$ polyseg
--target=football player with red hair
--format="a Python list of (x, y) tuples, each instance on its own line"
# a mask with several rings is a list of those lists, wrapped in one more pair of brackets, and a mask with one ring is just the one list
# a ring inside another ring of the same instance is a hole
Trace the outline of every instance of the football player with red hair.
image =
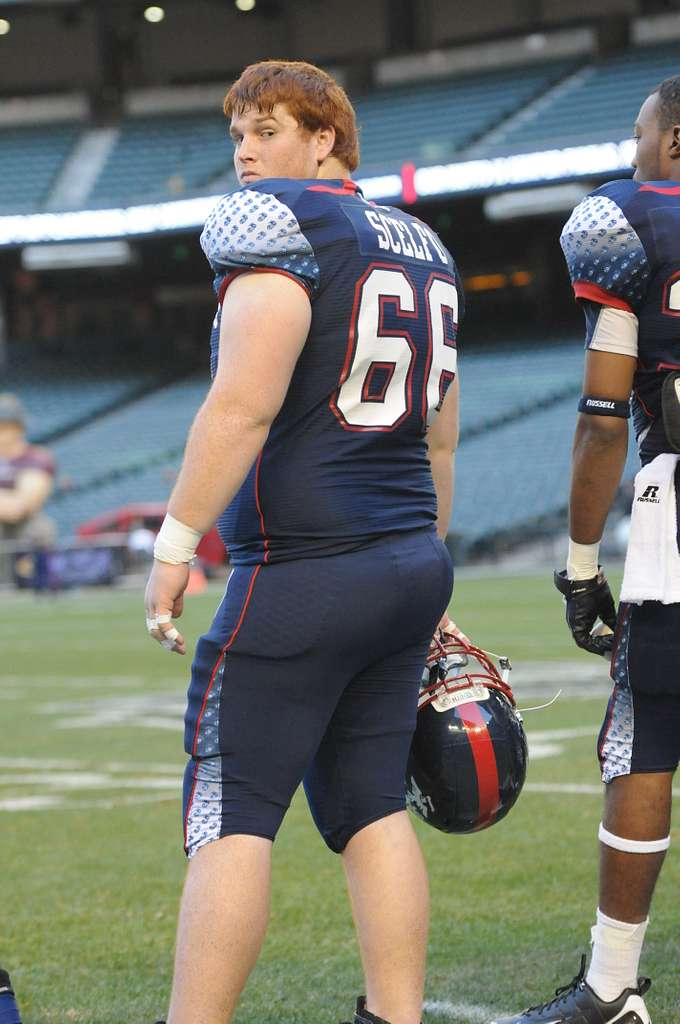
[(352, 173), (359, 166), (359, 141), (354, 110), (343, 88), (329, 75), (321, 69), (304, 62), (282, 61), (265, 61), (247, 67), (227, 93), (223, 106), (225, 116), (230, 119), (241, 116), (250, 108), (262, 113), (271, 113), (277, 104), (284, 104), (287, 111), (306, 132), (311, 133), (332, 124), (335, 136), (331, 154)]
[(268, 918), (272, 843), (294, 793), (302, 781), (315, 823), (329, 848), (342, 855), (363, 963), (367, 994), (357, 1002), (355, 1024), (420, 1024), (428, 924), (428, 885), (423, 859), (405, 808), (405, 768), (416, 719), (419, 684), (429, 643), (451, 597), (452, 565), (442, 540), (449, 522), (457, 423), (456, 332), (462, 312), (462, 287), (452, 257), (429, 227), (403, 211), (369, 203), (349, 176), (358, 164), (358, 138), (353, 109), (341, 87), (323, 71), (303, 62), (267, 61), (247, 68), (225, 98), (240, 188), (221, 198), (202, 231), (202, 245), (214, 274), (219, 303), (211, 341), (212, 387), (192, 426), (182, 467), (155, 548), (155, 562), (145, 595), (148, 630), (167, 649), (183, 655), (187, 644), (170, 620), (179, 616), (197, 540), (217, 522), (234, 568), (212, 626), (197, 644), (189, 689), (185, 737), (184, 839), (190, 864), (181, 908), (169, 1024), (225, 1024), (230, 1021), (264, 938)]

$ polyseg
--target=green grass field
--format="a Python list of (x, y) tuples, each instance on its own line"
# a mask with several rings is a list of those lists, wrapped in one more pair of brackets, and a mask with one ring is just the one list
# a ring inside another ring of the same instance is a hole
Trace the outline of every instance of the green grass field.
[[(37, 602), (30, 596), (0, 597), (0, 962), (11, 971), (25, 1024), (148, 1024), (165, 1015), (178, 901), (185, 868), (180, 829), (180, 784), (183, 761), (181, 719), (189, 660), (169, 656), (146, 637), (140, 594), (96, 592)], [(418, 824), (431, 875), (433, 911), (425, 1020), (483, 1023), (491, 1012), (509, 1012), (545, 998), (577, 972), (580, 951), (586, 951), (596, 902), (597, 832), (601, 803), (594, 743), (606, 700), (605, 666), (574, 648), (564, 626), (560, 601), (547, 576), (458, 580), (453, 615), (478, 643), (511, 656), (515, 669), (513, 680), (520, 705), (536, 704), (565, 681), (565, 693), (554, 707), (526, 716), (533, 754), (526, 789), (509, 817), (488, 831), (469, 837), (447, 837)], [(236, 1020), (240, 1024), (334, 1024), (348, 1018), (361, 978), (339, 859), (328, 852), (313, 828), (303, 798), (297, 797), (276, 843), (273, 917), (262, 959), (249, 984)], [(641, 970), (656, 980), (647, 1001), (655, 1024), (676, 1024), (680, 1019), (679, 861), (671, 848), (655, 903)], [(193, 641), (206, 626), (219, 597), (215, 591), (189, 600), (182, 627)]]

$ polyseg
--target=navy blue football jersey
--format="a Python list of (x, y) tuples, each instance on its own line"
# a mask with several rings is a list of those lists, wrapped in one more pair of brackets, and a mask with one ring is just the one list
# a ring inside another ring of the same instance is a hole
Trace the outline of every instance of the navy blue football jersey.
[(427, 454), (426, 431), (456, 373), (456, 335), (464, 301), (454, 260), (431, 229), (404, 211), (369, 203), (351, 181), (270, 179), (251, 183), (221, 198), (206, 223), (200, 242), (214, 272), (219, 305), (211, 337), (211, 370), (216, 373), (222, 299), (232, 278), (243, 271), (276, 271), (292, 277), (308, 294), (312, 309), (310, 332), (294, 372), (286, 398), (248, 478), (217, 524), (233, 564), (265, 563), (351, 551), (383, 534), (423, 528), (436, 522), (436, 499)]
[(670, 450), (661, 419), (661, 388), (667, 371), (680, 369), (680, 184), (665, 181), (641, 183), (631, 180), (617, 180), (598, 188), (578, 205), (563, 230), (561, 241), (576, 296), (586, 306), (586, 318), (593, 324), (589, 307), (609, 306), (633, 314), (637, 319), (637, 363), (632, 401), (634, 423), (643, 465), (662, 452)]

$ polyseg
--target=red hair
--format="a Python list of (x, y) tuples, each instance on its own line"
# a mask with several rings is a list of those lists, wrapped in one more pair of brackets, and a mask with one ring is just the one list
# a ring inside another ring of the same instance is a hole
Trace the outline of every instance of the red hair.
[(263, 112), (272, 110), (276, 103), (285, 104), (289, 112), (306, 130), (313, 132), (321, 128), (334, 127), (336, 136), (332, 154), (353, 172), (359, 164), (359, 141), (354, 110), (343, 88), (327, 73), (314, 65), (301, 61), (268, 60), (249, 65), (229, 90), (225, 98), (223, 108), (226, 116), (241, 115), (251, 107)]

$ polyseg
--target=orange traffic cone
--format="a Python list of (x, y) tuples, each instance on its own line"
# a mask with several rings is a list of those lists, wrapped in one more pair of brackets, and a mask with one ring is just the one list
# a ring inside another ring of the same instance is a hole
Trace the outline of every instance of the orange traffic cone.
[(204, 593), (207, 588), (207, 581), (205, 573), (203, 569), (200, 565), (193, 565), (190, 569), (188, 584), (185, 591), (185, 595), (191, 595)]

